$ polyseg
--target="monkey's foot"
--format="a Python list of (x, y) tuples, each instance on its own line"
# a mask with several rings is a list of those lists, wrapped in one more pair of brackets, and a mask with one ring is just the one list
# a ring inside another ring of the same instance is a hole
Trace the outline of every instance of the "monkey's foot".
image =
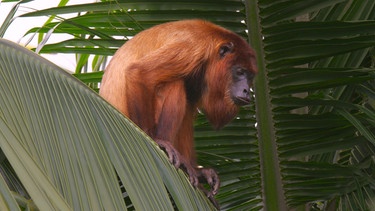
[(210, 168), (198, 168), (197, 171), (200, 184), (201, 183), (206, 183), (211, 187), (210, 191), (207, 191), (206, 194), (209, 198), (212, 197), (217, 194), (220, 186), (220, 182), (219, 177), (214, 169)]
[(186, 161), (181, 155), (173, 146), (170, 142), (158, 139), (159, 140), (155, 140), (161, 149), (166, 153), (169, 160), (176, 168), (180, 168), (181, 169), (186, 173), (188, 174), (190, 182), (195, 188), (198, 187), (199, 181), (198, 177), (197, 172), (192, 166), (189, 161)]

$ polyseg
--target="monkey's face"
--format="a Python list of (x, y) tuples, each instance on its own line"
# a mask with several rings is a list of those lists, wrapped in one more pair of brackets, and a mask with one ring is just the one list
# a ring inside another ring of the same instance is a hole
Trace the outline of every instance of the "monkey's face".
[(223, 51), (223, 46), (227, 46), (226, 47), (225, 55), (220, 58), (227, 64), (225, 74), (228, 79), (227, 90), (230, 98), (236, 106), (243, 106), (249, 104), (251, 99), (250, 88), (252, 85), (253, 80), (257, 72), (255, 54), (253, 50), (242, 40), (241, 40), (234, 44), (231, 42), (229, 46), (229, 44), (223, 45), (220, 50), (221, 55)]
[(243, 106), (249, 104), (251, 99), (250, 89), (255, 74), (244, 68), (238, 65), (236, 65), (231, 68), (232, 83), (230, 86), (230, 96), (234, 103), (239, 106)]
[(219, 46), (217, 58), (216, 56), (207, 67), (205, 77), (205, 87), (201, 98), (202, 100), (199, 106), (216, 130), (222, 127), (230, 121), (237, 115), (240, 106), (249, 104), (251, 98), (250, 89), (254, 77), (257, 72), (255, 54), (245, 41), (240, 38), (234, 37), (231, 42), (225, 42)]

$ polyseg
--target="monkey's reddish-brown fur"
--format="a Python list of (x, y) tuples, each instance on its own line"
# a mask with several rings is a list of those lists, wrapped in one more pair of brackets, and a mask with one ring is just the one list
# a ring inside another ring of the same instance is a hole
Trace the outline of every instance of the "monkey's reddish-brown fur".
[[(169, 142), (182, 156), (182, 161), (195, 167), (196, 161), (193, 143), (193, 122), (198, 108), (203, 111), (214, 127), (218, 129), (222, 127), (235, 117), (238, 111), (238, 107), (232, 100), (228, 90), (232, 83), (230, 70), (233, 65), (240, 65), (256, 74), (254, 53), (243, 39), (234, 33), (211, 23), (200, 20), (186, 20), (167, 23), (156, 26), (139, 33), (118, 50), (111, 61), (105, 72), (102, 83), (100, 93), (105, 99), (133, 121), (149, 135), (158, 142)], [(219, 54), (220, 47), (226, 43), (234, 43), (233, 52), (221, 58)]]

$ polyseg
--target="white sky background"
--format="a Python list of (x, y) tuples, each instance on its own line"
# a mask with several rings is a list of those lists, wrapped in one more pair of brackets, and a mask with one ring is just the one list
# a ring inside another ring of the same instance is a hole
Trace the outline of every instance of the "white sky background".
[[(11, 24), (5, 33), (4, 38), (21, 44), (23, 45), (30, 40), (31, 35), (24, 37), (25, 33), (30, 29), (37, 26), (42, 26), (49, 17), (39, 17), (33, 18), (27, 17), (25, 18), (16, 18)], [(74, 71), (76, 65), (75, 58), (74, 54), (43, 54), (42, 56), (46, 58), (54, 63), (59, 66), (70, 71)], [(24, 13), (30, 12), (34, 9), (39, 10), (52, 7), (56, 7), (61, 0), (36, 0), (25, 4), (21, 4), (21, 7), (19, 7), (15, 16), (16, 17)], [(5, 3), (0, 1), (0, 24), (1, 26), (6, 17), (15, 4), (14, 2)], [(60, 36), (52, 35), (47, 43), (54, 43), (70, 37), (67, 35), (62, 35)], [(91, 2), (95, 2), (95, 0), (70, 0), (68, 5), (77, 4), (82, 4)], [(29, 45), (32, 47), (36, 47), (37, 43), (37, 35)], [(70, 17), (73, 15), (61, 15), (64, 17)]]

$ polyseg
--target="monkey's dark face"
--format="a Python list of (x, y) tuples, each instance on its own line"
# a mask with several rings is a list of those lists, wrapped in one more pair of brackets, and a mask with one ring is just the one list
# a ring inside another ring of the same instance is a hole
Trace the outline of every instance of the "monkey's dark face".
[(239, 106), (243, 106), (249, 104), (251, 99), (250, 87), (251, 87), (254, 76), (254, 74), (248, 70), (240, 66), (234, 66), (231, 68), (232, 78), (232, 83), (230, 88), (230, 92), (231, 98), (235, 104)]
[(251, 96), (250, 89), (253, 79), (257, 72), (255, 56), (254, 52), (242, 38), (234, 35), (230, 35), (231, 41), (222, 43), (216, 51), (218, 56), (213, 59), (211, 59), (206, 68), (204, 89), (198, 106), (204, 113), (213, 126), (213, 127), (217, 129), (221, 128), (233, 119), (237, 115), (240, 106), (246, 105), (250, 103)]
[(226, 90), (229, 90), (229, 94), (231, 99), (235, 105), (240, 106), (249, 105), (251, 98), (250, 88), (252, 85), (253, 80), (257, 71), (255, 58), (255, 54), (245, 41), (241, 39), (242, 40), (236, 40), (236, 43), (232, 42), (226, 43), (222, 45), (219, 52), (221, 59), (225, 61), (228, 65), (227, 74), (229, 74), (231, 78), (229, 85)]

